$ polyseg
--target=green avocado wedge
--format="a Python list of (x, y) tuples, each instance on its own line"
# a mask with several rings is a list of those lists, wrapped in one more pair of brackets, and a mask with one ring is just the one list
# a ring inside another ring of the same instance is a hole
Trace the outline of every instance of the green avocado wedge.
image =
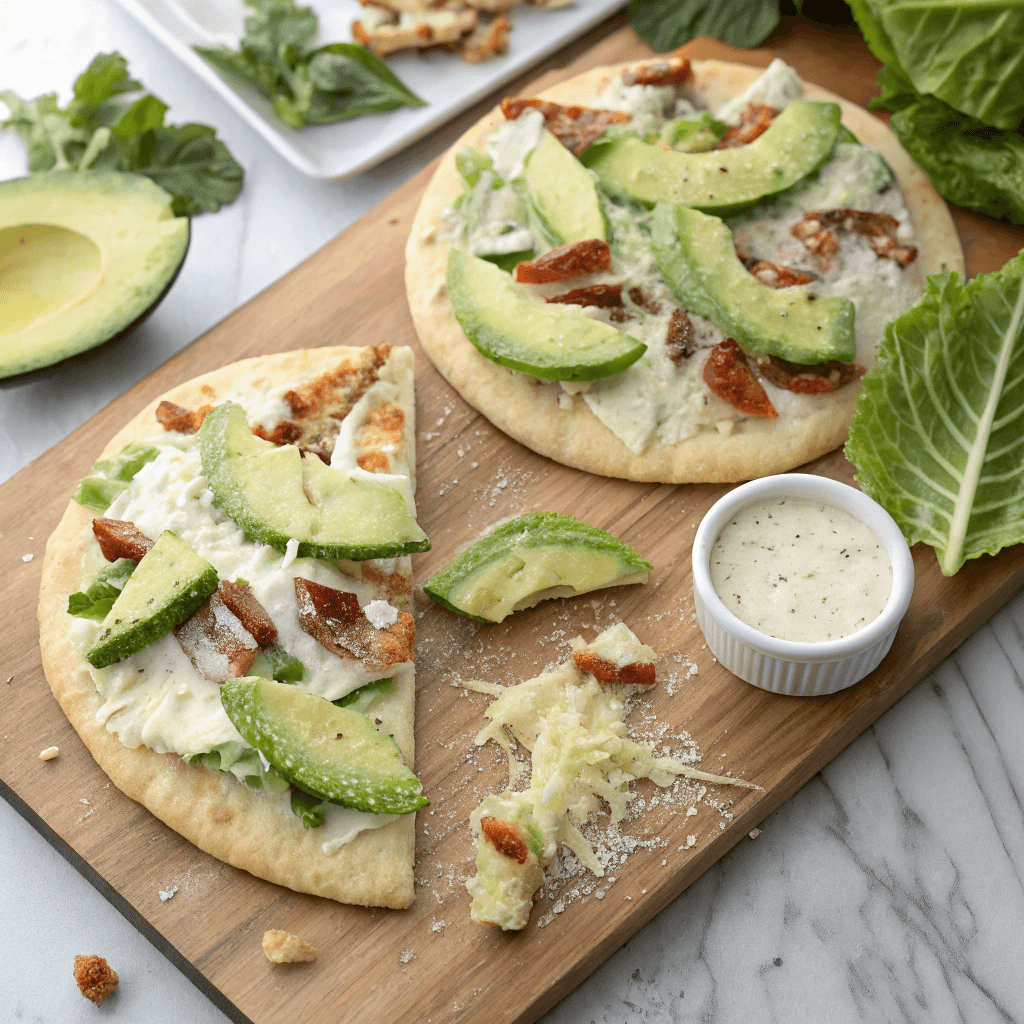
[(545, 130), (540, 143), (528, 156), (525, 165), (525, 178), (534, 208), (543, 220), (548, 234), (560, 244), (593, 239), (606, 240), (606, 227), (593, 176), (566, 147), (562, 145), (550, 131)]
[(632, 548), (610, 534), (573, 517), (552, 512), (537, 512), (514, 518), (476, 541), (436, 573), (423, 587), (428, 596), (453, 612), (480, 622), (500, 622), (514, 611), (525, 609), (549, 598), (574, 596), (610, 586), (646, 583), (652, 566)]
[(597, 141), (581, 154), (581, 162), (596, 173), (603, 188), (612, 196), (637, 200), (649, 204), (664, 202), (680, 204), (723, 216), (734, 213), (793, 186), (829, 158), (839, 135), (841, 110), (838, 104), (814, 101), (799, 101), (789, 104), (762, 135), (749, 144), (730, 149), (696, 153), (685, 153), (644, 142), (634, 135), (620, 135)]
[(767, 353), (791, 362), (812, 365), (831, 360), (851, 363), (856, 357), (853, 302), (842, 297), (815, 297), (806, 285), (772, 290), (747, 271), (735, 253), (732, 233), (722, 220), (687, 207), (658, 204), (651, 217), (651, 249), (670, 288), (683, 308), (706, 318), (748, 350)]
[(213, 493), (214, 504), (227, 513), (253, 542), (271, 545), (284, 553), (291, 538), (298, 541), (298, 556), (328, 560), (385, 558), (429, 549), (430, 545), (398, 489), (373, 479), (355, 479), (342, 471), (326, 466), (316, 455), (302, 455), (294, 445), (276, 446), (252, 434), (243, 407), (226, 401), (207, 416), (198, 434), (203, 468)]
[(379, 732), (368, 717), (290, 685), (256, 677), (243, 677), (227, 681), (220, 689), (221, 704), (239, 732), (283, 777), (306, 793), (324, 800), (370, 813), (407, 814), (430, 803), (422, 792), (422, 784), (405, 764), (397, 744), (389, 735)]
[(630, 366), (646, 351), (646, 345), (603, 322), (586, 316), (577, 306), (547, 303), (526, 296), (519, 291), (511, 276), (493, 264), (453, 248), (449, 253), (447, 269), (447, 287), (456, 317), (469, 340), (487, 358), (504, 366), (547, 380), (593, 380), (613, 375)]
[(103, 621), (100, 637), (86, 653), (87, 660), (96, 668), (103, 668), (120, 661), (152, 644), (189, 616), (217, 589), (219, 578), (215, 568), (170, 531), (164, 531), (131, 574)]

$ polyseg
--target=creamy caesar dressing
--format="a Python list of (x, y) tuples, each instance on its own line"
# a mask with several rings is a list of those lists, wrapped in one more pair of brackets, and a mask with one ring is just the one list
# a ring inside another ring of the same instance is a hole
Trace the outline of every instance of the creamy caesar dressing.
[[(174, 435), (170, 445), (163, 434), (148, 440), (161, 453), (141, 469), (105, 512), (109, 518), (129, 521), (153, 539), (168, 528), (216, 568), (221, 579), (245, 579), (278, 628), (278, 643), (305, 666), (300, 688), (333, 701), (381, 676), (355, 659), (342, 659), (330, 652), (300, 626), (293, 579), (299, 577), (357, 595), (361, 606), (370, 607), (378, 597), (376, 586), (344, 574), (325, 561), (303, 558), (249, 541), (231, 518), (213, 505), (213, 495), (204, 476), (196, 436)], [(105, 669), (89, 669), (103, 701), (96, 718), (128, 748), (144, 744), (159, 753), (197, 754), (225, 743), (247, 745), (229, 719), (220, 701), (220, 688), (197, 671), (172, 633), (166, 635), (145, 649)], [(394, 816), (376, 816), (329, 805), (324, 834), (325, 852), (333, 852), (362, 829), (386, 825)], [(89, 619), (74, 618), (71, 628), (72, 643), (83, 653), (95, 641), (102, 625)], [(412, 686), (413, 663), (406, 662), (389, 670), (396, 688)], [(83, 576), (88, 581), (106, 564), (98, 548), (91, 545)], [(271, 413), (280, 397), (266, 389), (262, 411)], [(390, 732), (386, 703), (373, 716)], [(411, 500), (410, 479), (399, 474), (385, 479), (399, 481)], [(396, 560), (377, 563), (390, 572), (395, 570)], [(373, 395), (394, 397), (386, 384)], [(362, 400), (372, 408), (370, 391)], [(408, 571), (409, 558), (397, 560)]]
[[(747, 418), (709, 390), (702, 376), (710, 350), (725, 337), (711, 322), (690, 313), (695, 352), (673, 361), (665, 343), (671, 314), (677, 305), (652, 255), (647, 232), (649, 213), (637, 204), (618, 203), (599, 191), (602, 208), (609, 225), (613, 259), (610, 271), (526, 289), (540, 298), (550, 298), (571, 288), (621, 283), (624, 307), (633, 319), (621, 322), (604, 309), (585, 307), (586, 313), (647, 344), (645, 356), (619, 374), (584, 385), (538, 382), (538, 387), (550, 390), (565, 410), (582, 401), (634, 454), (641, 454), (653, 440), (672, 445), (707, 429), (729, 434)], [(790, 232), (805, 212), (846, 207), (885, 214), (899, 221), (898, 242), (911, 244), (914, 232), (897, 182), (876, 150), (847, 141), (838, 143), (830, 161), (792, 189), (726, 221), (745, 256), (809, 273), (813, 280), (806, 286), (814, 295), (850, 298), (856, 310), (857, 363), (868, 370), (886, 324), (912, 305), (920, 295), (923, 277), (916, 262), (905, 268), (877, 255), (862, 236), (842, 232), (839, 252), (829, 260), (821, 260)], [(445, 212), (454, 234), (477, 256), (508, 254), (543, 246), (528, 226), (522, 199), (511, 185), (541, 137), (542, 117), (530, 109), (489, 135), (484, 147), (505, 184), (496, 190), (492, 173), (485, 170), (458, 209)], [(633, 120), (612, 129), (649, 134), (672, 117), (699, 115), (699, 109), (668, 87), (625, 84), (618, 78), (584, 105), (627, 112)], [(799, 76), (783, 62), (776, 59), (746, 91), (711, 111), (717, 119), (735, 125), (750, 102), (781, 110), (804, 95)], [(798, 394), (761, 381), (781, 421), (801, 420), (828, 407), (834, 396)], [(629, 298), (635, 288), (643, 295), (643, 303)]]
[(710, 571), (713, 587), (728, 609), (741, 620), (769, 636), (791, 641), (822, 642), (848, 636), (879, 617), (892, 590), (892, 567), (884, 546), (871, 528), (850, 514), (817, 501), (794, 497), (772, 498), (740, 510), (721, 532), (710, 554)]

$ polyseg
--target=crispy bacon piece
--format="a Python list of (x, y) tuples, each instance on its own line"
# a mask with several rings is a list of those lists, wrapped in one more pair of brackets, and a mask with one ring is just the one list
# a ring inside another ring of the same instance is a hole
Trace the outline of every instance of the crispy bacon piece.
[(769, 287), (777, 289), (809, 283), (813, 279), (811, 275), (798, 270), (772, 263), (768, 261), (759, 260), (750, 269), (750, 273), (762, 283)]
[(622, 307), (621, 285), (596, 284), (591, 286), (576, 288), (566, 293), (545, 299), (549, 303), (574, 304), (584, 306), (592, 306), (604, 308)]
[(625, 85), (640, 85), (661, 86), (668, 85), (679, 86), (693, 79), (693, 74), (689, 60), (681, 56), (673, 56), (668, 59), (649, 64), (623, 73), (622, 80)]
[(245, 675), (257, 657), (260, 646), (216, 591), (186, 620), (173, 629), (182, 648), (200, 674), (209, 680), (218, 683)]
[(512, 23), (505, 17), (496, 17), (488, 24), (479, 26), (463, 41), (460, 54), (465, 61), (472, 63), (478, 63), (507, 52), (509, 36), (512, 29)]
[(740, 123), (729, 128), (715, 146), (716, 150), (735, 148), (748, 144), (754, 141), (769, 128), (778, 111), (766, 105), (751, 103), (746, 109), (742, 115)]
[(120, 558), (128, 558), (137, 564), (152, 546), (154, 542), (139, 530), (133, 523), (100, 517), (93, 519), (93, 532), (100, 545), (102, 553), (107, 560), (113, 562)]
[(589, 239), (564, 244), (533, 260), (520, 263), (515, 267), (514, 277), (517, 282), (535, 284), (559, 281), (589, 273), (607, 271), (610, 267), (610, 247), (607, 242), (597, 239)]
[(249, 586), (229, 581), (221, 580), (215, 593), (226, 606), (239, 620), (246, 631), (252, 635), (260, 647), (265, 647), (277, 638), (277, 629), (267, 612), (253, 594)]
[(678, 367), (696, 351), (692, 322), (686, 312), (680, 309), (675, 309), (671, 317), (666, 337), (666, 345), (670, 359)]
[(400, 612), (398, 621), (391, 627), (378, 630), (369, 622), (355, 595), (297, 577), (294, 581), (300, 622), (304, 630), (339, 657), (356, 659), (373, 672), (385, 672), (394, 665), (412, 659), (412, 646), (415, 630), (414, 618), (407, 612)]
[(171, 402), (164, 400), (159, 403), (155, 413), (157, 419), (166, 431), (175, 431), (186, 434), (194, 434), (199, 430), (207, 414), (214, 410), (212, 405), (204, 405), (193, 411)]
[(369, 473), (390, 472), (393, 454), (397, 452), (402, 442), (405, 419), (404, 413), (400, 406), (386, 402), (371, 411), (357, 439), (357, 464)]
[(544, 117), (547, 127), (565, 147), (578, 157), (592, 143), (603, 134), (609, 125), (628, 121), (632, 117), (629, 113), (576, 106), (565, 106), (538, 98), (507, 98), (502, 101), (501, 108), (507, 120), (515, 120), (527, 108), (537, 109)]
[(773, 385), (796, 393), (807, 394), (825, 393), (842, 387), (864, 374), (865, 369), (855, 364), (830, 361), (813, 365), (804, 365), (786, 361), (760, 352), (756, 357), (757, 371)]
[(659, 303), (649, 296), (638, 286), (634, 286), (627, 293), (631, 301), (636, 305), (648, 312), (655, 315), (661, 312), (661, 307)]
[(516, 824), (491, 816), (481, 818), (480, 823), (482, 835), (502, 854), (522, 865), (527, 859), (529, 850)]
[(302, 437), (302, 427), (297, 423), (287, 420), (281, 420), (272, 428), (268, 429), (258, 424), (251, 429), (253, 434), (278, 446), (293, 444)]
[(793, 226), (790, 232), (808, 248), (823, 256), (830, 256), (838, 250), (838, 244), (830, 228), (856, 233), (866, 237), (869, 244), (879, 257), (891, 259), (902, 267), (907, 267), (917, 256), (917, 247), (901, 245), (897, 239), (899, 223), (895, 218), (878, 212), (855, 210), (848, 207), (825, 211), (811, 211), (804, 214), (803, 219)]
[(704, 379), (711, 391), (746, 415), (770, 419), (777, 418), (778, 414), (763, 387), (748, 364), (742, 349), (734, 339), (727, 338), (712, 349), (704, 368)]
[(656, 680), (655, 667), (654, 663), (636, 662), (619, 667), (609, 660), (593, 654), (586, 649), (573, 652), (573, 659), (581, 671), (591, 673), (599, 682), (647, 685), (653, 685)]
[(88, 999), (98, 1006), (117, 989), (119, 982), (118, 974), (108, 964), (105, 959), (96, 955), (76, 955), (74, 962), (73, 974), (80, 991)]

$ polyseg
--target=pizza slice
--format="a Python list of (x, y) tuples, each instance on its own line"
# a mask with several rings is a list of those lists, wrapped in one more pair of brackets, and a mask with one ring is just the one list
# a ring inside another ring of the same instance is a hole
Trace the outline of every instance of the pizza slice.
[(413, 900), (414, 810), (427, 803), (413, 766), (414, 622), (411, 612), (411, 554), (430, 545), (416, 521), (412, 351), (381, 344), (374, 348), (332, 348), (259, 357), (228, 366), (183, 384), (144, 409), (110, 441), (47, 544), (39, 608), (42, 662), (53, 693), (94, 757), (118, 787), (196, 845), (228, 863), (293, 889), (366, 906), (405, 907)]

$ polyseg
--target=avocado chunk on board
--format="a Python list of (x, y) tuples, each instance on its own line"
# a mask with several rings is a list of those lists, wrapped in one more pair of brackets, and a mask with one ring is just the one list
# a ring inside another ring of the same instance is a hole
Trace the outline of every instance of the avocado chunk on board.
[(102, 623), (100, 637), (86, 653), (87, 660), (96, 668), (103, 668), (120, 661), (149, 646), (191, 615), (217, 589), (219, 578), (215, 568), (170, 531), (164, 531), (135, 568)]
[(649, 204), (664, 202), (680, 204), (723, 216), (737, 212), (793, 186), (829, 158), (839, 137), (841, 109), (836, 103), (797, 101), (787, 106), (760, 137), (747, 145), (725, 150), (688, 154), (641, 141), (637, 136), (623, 135), (599, 140), (581, 154), (582, 163), (596, 173), (603, 188), (613, 196), (637, 200)]
[(190, 240), (189, 219), (172, 215), (172, 197), (147, 177), (125, 173), (52, 171), (0, 183), (0, 379), (49, 365), (117, 337), (142, 321), (164, 297), (182, 266)]
[(539, 144), (528, 156), (525, 163), (525, 176), (531, 200), (554, 247), (561, 244), (592, 239), (606, 240), (606, 227), (593, 176), (566, 147), (562, 145), (552, 133), (545, 129)]
[(298, 556), (328, 560), (385, 558), (429, 549), (430, 544), (398, 490), (381, 481), (354, 478), (339, 470), (326, 466), (315, 454), (302, 455), (294, 445), (277, 446), (252, 434), (243, 407), (226, 401), (207, 416), (198, 434), (203, 469), (211, 488), (215, 505), (225, 511), (254, 543), (269, 544), (284, 553), (290, 539), (298, 540)]
[(484, 356), (501, 365), (547, 380), (594, 380), (615, 374), (631, 365), (646, 351), (646, 345), (603, 322), (590, 318), (575, 306), (545, 303), (522, 295), (517, 289), (510, 275), (488, 262), (453, 248), (449, 252), (447, 268), (447, 287), (456, 317), (467, 337)]
[(422, 784), (405, 764), (396, 742), (378, 730), (367, 716), (287, 684), (256, 677), (243, 677), (226, 682), (220, 689), (221, 702), (227, 714), (244, 739), (260, 752), (285, 779), (305, 792), (323, 800), (370, 813), (407, 814), (430, 803), (422, 792)]
[(646, 583), (652, 566), (631, 547), (610, 534), (570, 516), (551, 512), (535, 512), (511, 520), (478, 540), (442, 568), (423, 586), (429, 597), (450, 610), (479, 622), (500, 622), (513, 612), (527, 608), (549, 598), (573, 596), (609, 586)]
[(831, 360), (851, 363), (856, 356), (854, 303), (842, 297), (816, 297), (805, 285), (773, 290), (749, 273), (736, 255), (731, 231), (722, 220), (687, 207), (659, 203), (651, 217), (651, 245), (660, 269), (675, 297), (684, 308), (706, 318), (748, 350), (766, 353), (791, 362), (812, 365)]

